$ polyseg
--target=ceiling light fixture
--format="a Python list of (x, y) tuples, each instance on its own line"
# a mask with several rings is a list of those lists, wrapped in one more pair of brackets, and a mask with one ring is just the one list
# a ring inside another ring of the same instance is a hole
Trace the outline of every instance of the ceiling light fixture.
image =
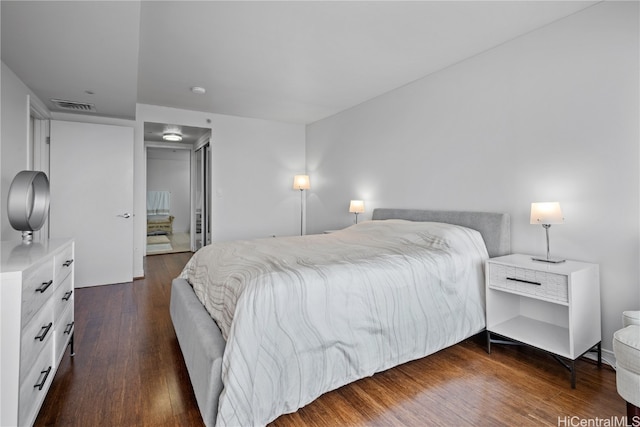
[(206, 93), (206, 89), (202, 87), (195, 86), (191, 88), (191, 91), (195, 94), (201, 95)]
[(178, 142), (182, 141), (182, 135), (176, 132), (165, 132), (163, 135), (163, 140), (173, 142)]

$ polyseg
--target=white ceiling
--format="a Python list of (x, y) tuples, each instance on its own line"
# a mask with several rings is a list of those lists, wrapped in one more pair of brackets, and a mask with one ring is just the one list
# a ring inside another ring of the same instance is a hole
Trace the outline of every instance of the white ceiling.
[[(94, 103), (98, 115), (134, 119), (136, 102), (216, 113), (300, 123), (310, 123), (339, 112), (451, 65), (597, 3), (593, 1), (325, 1), (248, 2), (242, 1), (1, 1), (1, 60), (20, 77), (51, 110), (56, 111), (49, 98)], [(189, 90), (193, 86), (205, 87), (206, 95), (196, 95)]]

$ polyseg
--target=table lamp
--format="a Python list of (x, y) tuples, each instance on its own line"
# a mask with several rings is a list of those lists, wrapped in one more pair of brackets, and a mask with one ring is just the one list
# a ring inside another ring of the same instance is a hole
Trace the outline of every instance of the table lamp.
[(564, 220), (559, 202), (537, 202), (531, 204), (530, 224), (541, 224), (545, 230), (546, 234), (546, 258), (538, 257), (532, 257), (533, 260), (554, 263), (560, 263), (565, 261), (564, 259), (550, 258), (549, 239), (549, 229), (552, 224), (560, 224), (564, 223)]
[(351, 200), (350, 203), (349, 212), (355, 214), (355, 222), (357, 225), (358, 221), (358, 214), (364, 212), (364, 202), (361, 200)]

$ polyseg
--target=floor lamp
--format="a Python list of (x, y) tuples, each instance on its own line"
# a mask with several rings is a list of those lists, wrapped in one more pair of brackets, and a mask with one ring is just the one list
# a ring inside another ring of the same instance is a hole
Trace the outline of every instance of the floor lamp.
[(302, 237), (303, 233), (303, 191), (305, 190), (309, 190), (310, 186), (309, 175), (297, 175), (294, 177), (293, 190), (300, 190), (301, 197), (300, 214), (300, 234)]

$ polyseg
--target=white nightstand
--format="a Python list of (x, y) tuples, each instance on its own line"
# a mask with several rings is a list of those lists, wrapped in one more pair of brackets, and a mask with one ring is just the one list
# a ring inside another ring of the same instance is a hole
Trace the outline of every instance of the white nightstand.
[[(598, 365), (601, 366), (601, 327), (599, 269), (597, 264), (569, 261), (558, 264), (551, 264), (532, 260), (530, 255), (513, 254), (506, 256), (489, 259), (486, 265), (486, 299), (488, 352), (491, 352), (491, 343), (513, 344), (513, 342), (491, 338), (495, 335), (538, 348), (550, 353), (571, 372), (571, 386), (575, 389), (575, 360), (596, 347), (598, 355)], [(565, 363), (560, 357), (568, 359), (569, 363)]]

